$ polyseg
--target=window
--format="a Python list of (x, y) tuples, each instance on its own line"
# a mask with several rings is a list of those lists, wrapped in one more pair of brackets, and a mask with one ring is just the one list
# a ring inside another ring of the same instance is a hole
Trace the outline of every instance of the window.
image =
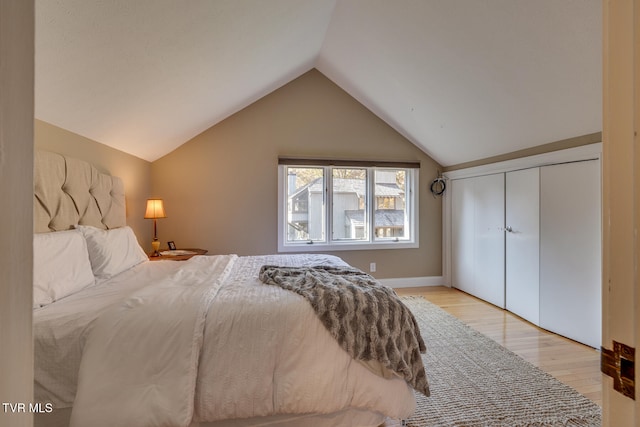
[(366, 203), (367, 199), (367, 170), (360, 168), (356, 169), (348, 168), (332, 168), (331, 195), (332, 231), (331, 235), (333, 240), (340, 241), (338, 240), (365, 241), (368, 239), (367, 231), (368, 227)]
[(397, 248), (418, 248), (417, 230), (418, 202), (417, 188), (419, 163), (400, 163), (334, 162), (288, 159), (280, 159), (279, 172), (279, 252)]
[(324, 241), (325, 208), (324, 185), (324, 168), (309, 168), (305, 167), (299, 168), (292, 167), (287, 169), (287, 219), (287, 242)]

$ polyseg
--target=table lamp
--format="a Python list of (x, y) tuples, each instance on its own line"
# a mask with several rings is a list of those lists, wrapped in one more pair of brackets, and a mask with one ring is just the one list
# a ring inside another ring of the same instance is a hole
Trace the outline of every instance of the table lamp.
[(146, 212), (144, 216), (145, 219), (153, 219), (154, 229), (154, 237), (152, 243), (153, 252), (151, 256), (156, 257), (160, 255), (158, 251), (160, 243), (157, 237), (157, 224), (156, 222), (158, 218), (166, 218), (165, 212), (162, 199), (148, 199), (147, 201)]

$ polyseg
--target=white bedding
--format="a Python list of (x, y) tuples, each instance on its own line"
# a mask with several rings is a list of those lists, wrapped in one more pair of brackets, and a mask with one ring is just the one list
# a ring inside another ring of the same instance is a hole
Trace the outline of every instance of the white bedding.
[[(244, 257), (224, 259), (220, 257), (195, 257), (185, 262), (145, 262), (107, 281), (99, 281), (93, 286), (34, 312), (36, 402), (52, 402), (56, 409), (72, 407), (74, 401), (84, 346), (87, 340), (98, 343), (95, 349), (87, 352), (93, 360), (82, 364), (99, 363), (101, 354), (109, 351), (111, 342), (101, 341), (109, 332), (108, 324), (118, 328), (116, 312), (122, 300), (137, 292), (135, 304), (152, 304), (161, 288), (170, 294), (171, 285), (165, 277), (178, 275), (177, 270), (214, 271), (222, 273), (219, 287), (204, 293), (212, 298), (203, 325), (204, 340), (199, 355), (198, 375), (195, 384), (195, 398), (188, 409), (177, 402), (186, 397), (182, 388), (175, 400), (179, 414), (170, 409), (172, 420), (164, 419), (162, 412), (144, 406), (151, 400), (143, 397), (130, 403), (112, 401), (121, 416), (136, 417), (137, 425), (184, 425), (235, 419), (302, 414), (335, 414), (354, 409), (386, 415), (395, 418), (407, 418), (415, 407), (413, 392), (404, 381), (396, 377), (383, 378), (349, 357), (324, 328), (307, 302), (301, 297), (277, 287), (263, 285), (256, 277), (262, 264), (291, 265), (343, 264), (339, 258), (320, 255), (273, 255), (262, 257)], [(76, 402), (78, 426), (92, 418), (90, 426), (109, 415), (107, 396), (114, 396), (122, 390), (122, 385), (108, 379), (108, 373), (96, 373), (92, 367), (86, 380), (80, 379), (81, 389), (90, 390)], [(140, 343), (130, 359), (151, 360), (159, 349)], [(175, 349), (166, 342), (162, 353), (169, 357)], [(179, 273), (192, 279), (203, 274)], [(230, 270), (221, 266), (228, 261)], [(155, 328), (153, 322), (144, 328)], [(120, 357), (125, 364), (130, 358)], [(103, 425), (115, 425), (107, 420)], [(185, 360), (183, 354), (176, 360)]]

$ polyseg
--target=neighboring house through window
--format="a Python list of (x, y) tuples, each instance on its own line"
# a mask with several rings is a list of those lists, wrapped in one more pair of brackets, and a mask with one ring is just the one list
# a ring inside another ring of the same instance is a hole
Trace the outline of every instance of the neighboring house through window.
[(417, 247), (417, 214), (418, 198), (415, 189), (418, 177), (419, 163), (372, 164), (368, 162), (334, 162), (286, 159), (279, 166), (279, 251), (340, 250)]

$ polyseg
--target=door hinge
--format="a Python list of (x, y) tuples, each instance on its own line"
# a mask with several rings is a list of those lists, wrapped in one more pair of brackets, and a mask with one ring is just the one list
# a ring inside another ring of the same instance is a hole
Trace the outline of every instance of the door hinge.
[(619, 392), (628, 397), (635, 400), (635, 348), (613, 341), (613, 350), (609, 350), (601, 346), (601, 372), (613, 378), (614, 382), (614, 389)]

